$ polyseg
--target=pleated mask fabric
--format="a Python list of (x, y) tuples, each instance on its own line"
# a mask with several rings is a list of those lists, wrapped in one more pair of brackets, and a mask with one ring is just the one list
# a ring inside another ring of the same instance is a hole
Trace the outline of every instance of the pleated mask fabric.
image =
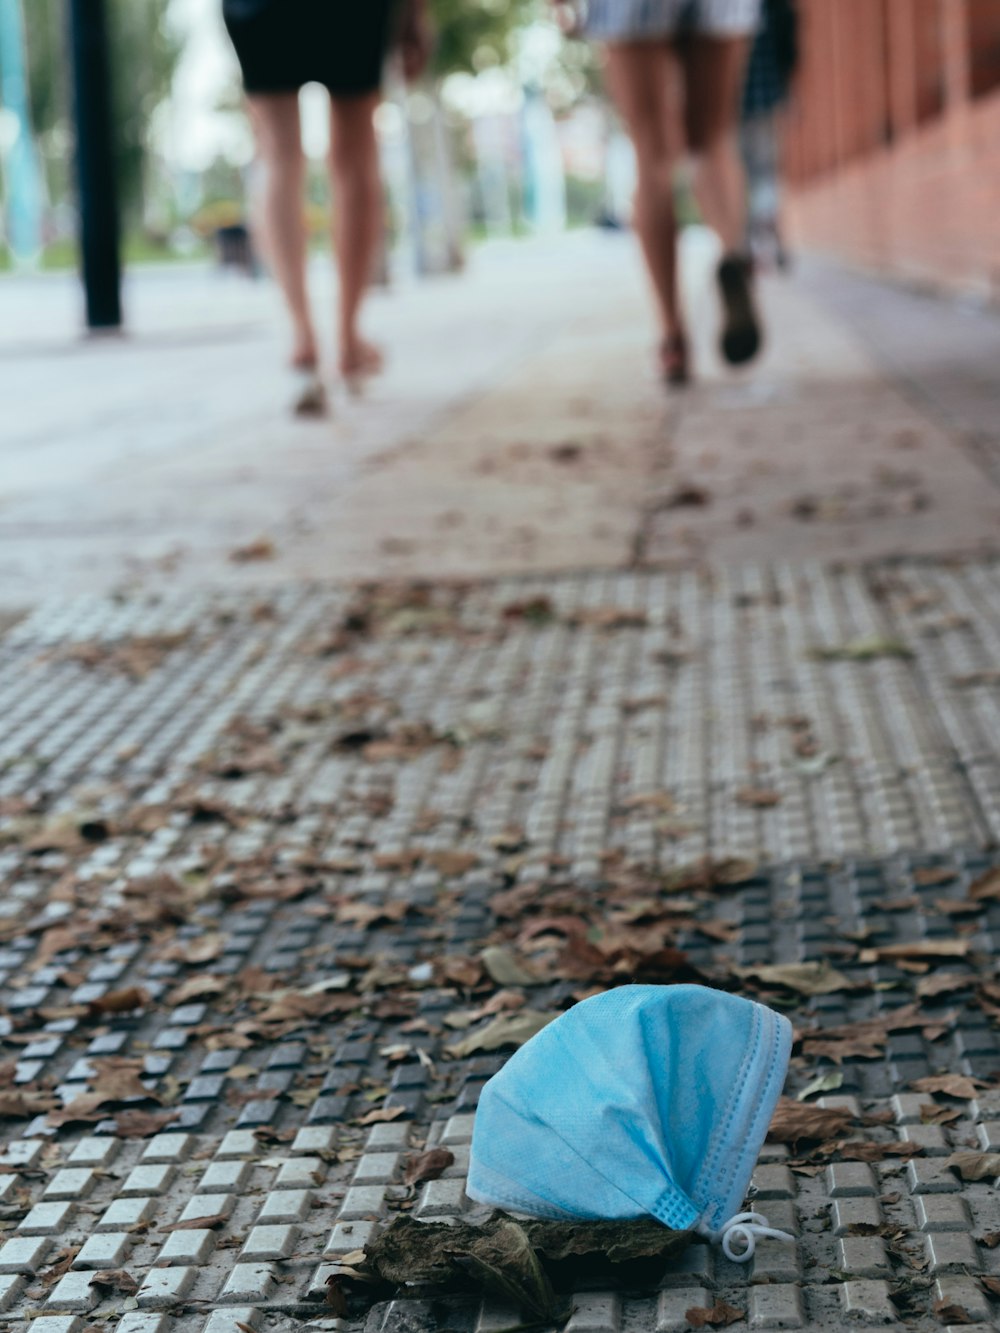
[(673, 1230), (692, 1229), (721, 1244), (730, 1259), (749, 1259), (759, 1235), (778, 1235), (759, 1214), (739, 1212), (786, 1075), (793, 1034), (787, 1018), (750, 999), (700, 986), (627, 985), (581, 1001), (530, 1039), (483, 1088), (475, 1120), (467, 1192), (472, 1199), (514, 1212), (557, 1219), (628, 1219), (651, 1215)]

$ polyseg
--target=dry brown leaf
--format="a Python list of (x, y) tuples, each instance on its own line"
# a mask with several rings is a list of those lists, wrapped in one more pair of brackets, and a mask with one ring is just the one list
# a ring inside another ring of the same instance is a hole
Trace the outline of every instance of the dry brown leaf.
[(863, 964), (869, 964), (885, 961), (965, 957), (971, 950), (971, 942), (967, 939), (940, 939), (938, 940), (923, 940), (893, 944), (863, 950), (859, 955), (858, 961)]
[(724, 1327), (746, 1318), (744, 1312), (719, 1299), (711, 1308), (695, 1307), (689, 1308), (685, 1313), (685, 1319), (694, 1328), (710, 1327), (715, 1328)]
[(99, 1270), (91, 1276), (90, 1281), (92, 1285), (114, 1291), (126, 1296), (132, 1295), (139, 1289), (139, 1281), (122, 1268), (117, 1270)]
[(955, 899), (935, 898), (932, 904), (933, 908), (941, 915), (954, 918), (969, 917), (979, 914), (985, 910), (985, 903), (966, 899)]
[(994, 1180), (1000, 1176), (1000, 1153), (970, 1152), (959, 1151), (952, 1154), (946, 1161), (946, 1165), (966, 1181)]
[(874, 900), (871, 905), (875, 911), (888, 913), (913, 911), (921, 908), (921, 899), (914, 895), (893, 898)]
[(839, 1065), (846, 1059), (879, 1059), (884, 1055), (888, 1034), (873, 1034), (867, 1036), (839, 1039), (810, 1038), (803, 1041), (802, 1048), (803, 1054), (813, 1058), (826, 1058)]
[(31, 1117), (51, 1110), (58, 1104), (56, 1099), (51, 1093), (35, 1091), (12, 1091), (0, 1092), (0, 1118), (18, 1119)]
[(937, 885), (952, 882), (957, 876), (957, 871), (949, 867), (919, 867), (913, 871), (914, 882), (918, 885), (924, 887)]
[(112, 991), (89, 1003), (88, 1007), (91, 1013), (97, 1015), (127, 1013), (143, 1007), (149, 1003), (150, 995), (144, 988), (134, 986), (118, 991)]
[(917, 1092), (940, 1093), (965, 1100), (973, 1100), (979, 1091), (986, 1086), (981, 1080), (958, 1074), (943, 1074), (924, 1077), (911, 1083), (910, 1087)]
[(117, 1113), (114, 1118), (117, 1136), (124, 1138), (147, 1138), (159, 1133), (165, 1126), (177, 1119), (180, 1113), (179, 1109), (172, 1109), (161, 1111), (146, 1111), (129, 1109)]
[(479, 858), (477, 854), (469, 851), (451, 850), (437, 850), (425, 853), (423, 859), (426, 864), (446, 878), (462, 875), (472, 869), (478, 864)]
[(260, 538), (252, 542), (232, 549), (229, 553), (229, 561), (236, 563), (244, 563), (274, 559), (277, 553), (277, 549), (272, 541), (266, 538)]
[(940, 1298), (933, 1303), (932, 1310), (939, 1320), (949, 1325), (964, 1324), (970, 1324), (978, 1321), (978, 1315), (974, 1315), (962, 1305), (948, 1298)]
[(540, 624), (548, 623), (556, 617), (556, 610), (552, 601), (548, 596), (541, 595), (521, 601), (516, 601), (506, 604), (503, 608), (501, 613), (504, 620), (525, 620), (529, 622)]
[(349, 1316), (349, 1308), (346, 1296), (343, 1289), (341, 1279), (335, 1274), (330, 1274), (326, 1280), (326, 1286), (325, 1303), (336, 1318), (346, 1320)]
[(228, 1213), (218, 1213), (175, 1222), (158, 1228), (160, 1231), (167, 1232), (207, 1229), (215, 1229), (226, 1224), (229, 1219)]
[(215, 997), (225, 993), (230, 984), (228, 979), (208, 975), (190, 977), (169, 993), (169, 1003), (174, 1006), (182, 1005), (194, 1000)]
[(738, 976), (768, 985), (778, 986), (809, 996), (825, 995), (856, 988), (850, 978), (836, 969), (827, 961), (809, 962), (796, 964), (752, 966), (734, 969)]
[(857, 1161), (869, 1163), (877, 1163), (889, 1158), (898, 1158), (909, 1159), (923, 1154), (923, 1147), (910, 1140), (894, 1142), (855, 1141), (834, 1144), (838, 1158), (847, 1161)]
[(644, 628), (648, 622), (646, 613), (642, 611), (630, 611), (620, 607), (607, 606), (605, 607), (581, 608), (570, 613), (566, 618), (566, 623), (572, 626), (590, 626), (606, 631), (629, 628)]
[(1000, 867), (995, 867), (976, 878), (971, 884), (968, 891), (968, 896), (972, 899), (979, 901), (991, 901), (1000, 900)]
[(405, 1107), (401, 1106), (385, 1107), (370, 1111), (358, 1119), (357, 1124), (366, 1125), (394, 1121), (406, 1113)]
[(514, 1012), (500, 1015), (483, 1029), (445, 1048), (445, 1052), (453, 1058), (462, 1059), (479, 1051), (492, 1051), (511, 1045), (520, 1047), (550, 1022), (559, 1016), (557, 1012), (544, 1012), (525, 1008)]
[(851, 1112), (845, 1108), (824, 1108), (783, 1097), (779, 1100), (766, 1137), (772, 1142), (795, 1143), (801, 1140), (825, 1141), (842, 1134), (848, 1130), (854, 1120)]
[(738, 803), (754, 808), (770, 808), (780, 803), (782, 799), (781, 793), (773, 789), (749, 786), (739, 789), (734, 796)]
[(673, 813), (676, 809), (676, 799), (666, 791), (653, 791), (633, 795), (620, 802), (619, 808), (624, 811), (651, 809), (661, 811), (665, 813)]
[(944, 1106), (934, 1103), (925, 1103), (920, 1105), (921, 1123), (927, 1124), (952, 1125), (962, 1118), (963, 1112), (960, 1108)]
[(976, 979), (973, 975), (949, 972), (935, 972), (919, 979), (916, 983), (915, 990), (916, 995), (922, 999), (930, 999), (940, 995), (945, 995), (970, 988), (975, 984)]
[(406, 1165), (404, 1180), (407, 1185), (413, 1185), (439, 1178), (444, 1171), (454, 1164), (455, 1158), (451, 1151), (441, 1148), (433, 1148), (409, 1159)]

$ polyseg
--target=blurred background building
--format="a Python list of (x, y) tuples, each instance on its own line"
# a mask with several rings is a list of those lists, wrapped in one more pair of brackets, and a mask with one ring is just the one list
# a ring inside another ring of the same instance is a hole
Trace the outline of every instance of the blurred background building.
[(1000, 300), (1000, 0), (799, 0), (802, 27), (801, 62), (786, 134), (786, 171), (794, 183), (790, 210), (796, 239), (814, 248), (908, 278), (955, 286)]

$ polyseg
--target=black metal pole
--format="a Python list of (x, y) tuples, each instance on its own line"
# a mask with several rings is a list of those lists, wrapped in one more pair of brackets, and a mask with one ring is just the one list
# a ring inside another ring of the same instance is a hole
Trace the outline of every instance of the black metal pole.
[(111, 77), (105, 0), (69, 0), (74, 114), (76, 134), (76, 163), (79, 209), (79, 244), (82, 276), (85, 290), (87, 326), (92, 329), (117, 328), (122, 323), (121, 300), (120, 232), (111, 97)]

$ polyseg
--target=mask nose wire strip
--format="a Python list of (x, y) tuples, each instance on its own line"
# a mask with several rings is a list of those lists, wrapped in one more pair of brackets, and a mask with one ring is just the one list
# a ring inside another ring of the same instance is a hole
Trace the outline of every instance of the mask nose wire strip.
[[(749, 1261), (754, 1255), (757, 1237), (771, 1238), (794, 1243), (795, 1237), (790, 1234), (769, 1226), (767, 1218), (757, 1212), (744, 1212), (735, 1215), (722, 1227), (721, 1244), (722, 1249), (727, 1258), (734, 1262), (740, 1263)], [(733, 1241), (738, 1239), (743, 1242), (744, 1248), (737, 1252), (733, 1248)]]

